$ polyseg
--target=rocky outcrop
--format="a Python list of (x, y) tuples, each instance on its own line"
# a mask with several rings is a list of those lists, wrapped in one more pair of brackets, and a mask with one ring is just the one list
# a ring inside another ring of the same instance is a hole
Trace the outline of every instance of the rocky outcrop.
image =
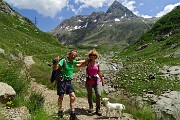
[(163, 66), (163, 69), (162, 67), (161, 72), (164, 74), (162, 75), (160, 76), (164, 76), (164, 77), (171, 80), (180, 79), (180, 66)]
[(13, 10), (11, 6), (4, 1), (2, 1), (4, 0), (0, 1), (0, 12), (13, 16), (15, 16), (20, 20), (23, 22), (25, 22), (30, 25), (34, 26), (33, 22), (27, 18), (22, 16), (14, 10)]
[(180, 49), (178, 49), (174, 52), (173, 57), (177, 58), (180, 57)]
[(7, 4), (7, 3), (3, 1), (1, 2), (0, 3), (0, 12), (1, 12), (12, 15), (14, 16), (15, 14), (14, 10), (10, 7), (11, 6)]
[(180, 116), (180, 92), (174, 91), (169, 91), (165, 93), (158, 97), (154, 97), (153, 100), (155, 104), (153, 106), (155, 110), (156, 115), (156, 119), (167, 120), (179, 120)]
[(145, 44), (141, 46), (140, 46), (134, 50), (138, 51), (143, 50), (145, 48), (149, 46), (149, 44)]
[(11, 100), (13, 99), (11, 98), (14, 98), (16, 94), (15, 90), (9, 85), (5, 83), (1, 82), (0, 83), (0, 101), (1, 103), (5, 103)]
[(5, 53), (4, 49), (0, 48), (0, 53), (3, 54)]

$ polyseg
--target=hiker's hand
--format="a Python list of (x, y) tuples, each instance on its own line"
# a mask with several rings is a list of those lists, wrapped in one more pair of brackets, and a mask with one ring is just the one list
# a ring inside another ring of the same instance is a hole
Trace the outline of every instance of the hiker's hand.
[(104, 80), (103, 82), (102, 80), (102, 86), (106, 85), (105, 84)]
[(58, 81), (56, 80), (54, 82), (56, 85)]
[(59, 55), (56, 59), (56, 62), (58, 62), (60, 58)]

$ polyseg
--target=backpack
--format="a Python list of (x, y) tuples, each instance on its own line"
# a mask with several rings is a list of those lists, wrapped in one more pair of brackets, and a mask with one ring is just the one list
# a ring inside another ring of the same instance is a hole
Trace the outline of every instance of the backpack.
[[(59, 75), (63, 70), (64, 69), (66, 64), (66, 60), (64, 59), (63, 66), (58, 68), (57, 70), (52, 70), (51, 75), (50, 82), (52, 83), (56, 80), (58, 79)], [(53, 65), (54, 67), (54, 65), (56, 62), (56, 61), (54, 58), (52, 61)], [(63, 58), (60, 58), (58, 62), (63, 59)]]

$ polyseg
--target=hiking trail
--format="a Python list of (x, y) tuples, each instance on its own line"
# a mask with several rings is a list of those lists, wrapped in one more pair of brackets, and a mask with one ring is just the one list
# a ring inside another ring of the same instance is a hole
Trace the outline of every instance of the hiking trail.
[[(44, 110), (51, 116), (56, 120), (57, 119), (59, 119), (57, 115), (58, 109), (57, 103), (58, 97), (56, 90), (51, 90), (49, 89), (44, 85), (37, 83), (35, 79), (30, 77), (30, 88), (27, 90), (30, 92), (36, 92), (41, 93), (44, 97), (45, 102), (44, 103)], [(75, 109), (77, 116), (78, 119), (81, 120), (93, 120), (97, 119), (104, 120), (109, 120), (108, 116), (107, 118), (106, 115), (106, 110), (105, 106), (101, 106), (102, 116), (97, 116), (95, 113), (95, 103), (93, 103), (94, 109), (94, 113), (90, 114), (87, 112), (89, 106), (88, 105), (87, 98), (85, 97), (76, 97), (76, 104)], [(5, 106), (2, 110), (3, 114), (6, 116), (7, 120), (12, 120), (10, 119), (17, 120), (24, 120), (29, 114), (27, 108), (23, 106), (24, 107), (18, 108), (14, 108), (6, 109)], [(64, 114), (65, 113), (63, 120), (69, 120), (69, 104), (70, 100), (68, 95), (65, 95), (64, 98), (63, 103)], [(33, 56), (27, 56), (26, 58), (25, 56), (24, 62), (26, 67), (23, 67), (22, 69), (22, 73), (24, 70), (24, 72), (28, 71), (25, 69), (29, 69), (32, 64), (36, 64), (35, 63), (32, 57)], [(131, 114), (125, 113), (123, 113), (121, 120), (134, 120)], [(112, 112), (110, 120), (114, 120), (118, 119), (118, 112), (115, 116)], [(23, 109), (23, 110), (20, 109), (24, 108)], [(51, 84), (50, 82), (49, 84)]]

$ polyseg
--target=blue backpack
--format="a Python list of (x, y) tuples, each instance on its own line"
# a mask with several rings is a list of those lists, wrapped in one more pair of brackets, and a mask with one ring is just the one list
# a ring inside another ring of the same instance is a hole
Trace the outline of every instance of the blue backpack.
[[(58, 80), (58, 78), (61, 72), (62, 72), (66, 65), (66, 60), (64, 59), (64, 62), (62, 67), (60, 67), (56, 70), (52, 70), (51, 75), (50, 82), (52, 83), (56, 80)], [(56, 60), (54, 59), (52, 60), (53, 66), (54, 66), (56, 62)], [(63, 59), (63, 58), (60, 58), (58, 62)]]

